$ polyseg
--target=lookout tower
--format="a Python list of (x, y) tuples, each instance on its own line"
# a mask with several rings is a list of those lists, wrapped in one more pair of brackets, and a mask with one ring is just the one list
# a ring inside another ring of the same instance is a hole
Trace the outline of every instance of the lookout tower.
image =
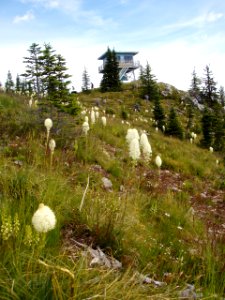
[[(133, 77), (133, 80), (135, 80), (135, 77), (134, 70), (138, 69), (140, 67), (140, 63), (139, 62), (135, 62), (133, 58), (138, 52), (114, 52), (116, 53), (116, 57), (119, 64), (119, 79), (122, 81), (127, 81), (132, 73)], [(103, 60), (103, 66), (102, 64), (99, 68), (99, 73), (103, 73), (105, 64), (107, 60), (107, 52), (103, 53), (98, 59), (99, 60)]]

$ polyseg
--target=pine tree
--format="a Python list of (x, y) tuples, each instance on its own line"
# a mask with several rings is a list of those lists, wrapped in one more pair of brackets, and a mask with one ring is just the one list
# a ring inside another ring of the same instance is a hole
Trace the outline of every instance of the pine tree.
[(163, 126), (165, 126), (165, 116), (163, 108), (158, 97), (156, 99), (155, 97), (154, 104), (154, 111), (153, 109), (154, 118), (157, 122), (157, 126), (162, 130), (163, 130)]
[(17, 74), (16, 80), (16, 84), (15, 88), (16, 92), (20, 92), (21, 90), (21, 83), (19, 75)]
[(82, 75), (82, 91), (86, 93), (90, 92), (90, 79), (87, 71), (85, 67)]
[(13, 92), (14, 85), (15, 85), (13, 81), (12, 76), (10, 71), (8, 71), (7, 76), (7, 78), (5, 84), (5, 88), (6, 92)]
[(182, 127), (180, 121), (179, 121), (176, 113), (173, 107), (171, 107), (168, 120), (166, 131), (166, 134), (177, 137), (178, 138), (183, 139), (184, 135)]
[(187, 119), (187, 124), (186, 128), (189, 133), (190, 131), (193, 126), (193, 122), (194, 114), (193, 108), (190, 104), (187, 109), (187, 117), (188, 121)]
[(225, 126), (224, 128), (225, 122), (225, 116), (223, 112), (220, 108), (219, 106), (214, 109), (214, 111), (212, 123), (214, 140), (213, 143), (213, 147), (216, 151), (220, 151), (225, 150)]
[(201, 90), (200, 86), (201, 82), (200, 78), (198, 78), (196, 72), (194, 68), (192, 75), (191, 86), (189, 91), (190, 95), (200, 102), (201, 98)]
[(114, 50), (112, 52), (108, 47), (106, 54), (106, 61), (104, 67), (103, 73), (103, 77), (100, 84), (100, 89), (102, 92), (113, 91), (120, 91), (121, 89), (121, 83), (119, 79), (119, 69), (118, 62), (116, 56), (116, 54)]
[(225, 107), (225, 96), (224, 87), (222, 86), (220, 86), (219, 93), (219, 100), (222, 106)]
[(32, 90), (37, 93), (38, 100), (40, 98), (42, 90), (41, 78), (42, 74), (42, 66), (40, 57), (41, 55), (41, 48), (39, 44), (33, 43), (28, 50), (30, 54), (30, 56), (28, 57), (24, 57), (24, 63), (26, 63), (26, 68), (25, 73), (20, 75), (25, 77), (27, 82), (30, 82), (32, 85)]
[(155, 79), (155, 75), (152, 74), (151, 68), (148, 62), (145, 68), (142, 67), (140, 71), (141, 90), (141, 95), (139, 95), (143, 98), (147, 98), (146, 97), (151, 101), (157, 98), (159, 98), (159, 90)]
[(202, 146), (208, 148), (213, 145), (213, 115), (211, 111), (210, 111), (206, 108), (203, 113), (203, 115), (201, 121), (202, 125), (202, 129), (203, 137), (201, 141)]
[(210, 70), (208, 64), (205, 69), (205, 77), (203, 81), (204, 81), (204, 85), (202, 93), (203, 93), (203, 97), (205, 101), (208, 105), (209, 107), (213, 107), (214, 103), (216, 103), (218, 96), (217, 92), (216, 83), (213, 78), (212, 71)]

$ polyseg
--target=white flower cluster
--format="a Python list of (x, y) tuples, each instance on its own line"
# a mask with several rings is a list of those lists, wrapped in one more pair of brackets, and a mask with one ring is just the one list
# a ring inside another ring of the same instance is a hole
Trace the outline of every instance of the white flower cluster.
[(145, 132), (142, 133), (140, 138), (138, 131), (134, 127), (133, 129), (129, 128), (127, 131), (126, 140), (129, 146), (129, 154), (132, 159), (136, 161), (139, 159), (140, 159), (141, 153), (142, 152), (144, 160), (148, 162), (150, 160), (152, 153), (152, 149)]
[(38, 210), (35, 212), (32, 218), (32, 223), (34, 227), (37, 232), (47, 232), (55, 228), (56, 222), (56, 218), (54, 212), (47, 206), (42, 203), (39, 206)]
[(150, 159), (152, 155), (152, 149), (147, 137), (146, 133), (144, 131), (141, 135), (140, 140), (140, 146), (143, 154), (144, 160), (148, 162)]

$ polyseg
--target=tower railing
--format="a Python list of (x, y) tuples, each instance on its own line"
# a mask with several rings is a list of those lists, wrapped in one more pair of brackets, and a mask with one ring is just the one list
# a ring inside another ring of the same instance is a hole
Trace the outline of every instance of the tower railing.
[[(132, 69), (130, 70), (135, 69), (136, 69), (140, 67), (140, 62), (138, 61), (134, 61), (130, 60), (132, 61), (121, 61), (117, 62), (119, 63), (118, 67), (120, 68), (118, 69), (124, 69), (126, 68), (127, 70)], [(98, 67), (99, 73), (102, 73), (104, 69), (105, 64), (102, 65)]]

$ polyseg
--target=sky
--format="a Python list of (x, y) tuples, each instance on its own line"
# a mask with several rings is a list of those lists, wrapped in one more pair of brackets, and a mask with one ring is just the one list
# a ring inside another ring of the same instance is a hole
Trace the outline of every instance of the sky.
[[(103, 62), (97, 59), (109, 48), (118, 51), (133, 51), (139, 53), (133, 57), (144, 67), (149, 64), (158, 82), (164, 82), (173, 85), (179, 89), (189, 90), (194, 68), (198, 77), (204, 78), (206, 64), (209, 65), (218, 88), (221, 86), (225, 87), (225, 0), (219, 0), (87, 0), (1, 0), (0, 7), (0, 83), (5, 84), (7, 72), (10, 71), (15, 82), (16, 75), (24, 72), (25, 68), (23, 58), (30, 55), (28, 50), (33, 43), (38, 43), (42, 48), (45, 43), (50, 44), (57, 54), (61, 54), (65, 58), (72, 83), (76, 90), (80, 91), (82, 84), (82, 75), (85, 68), (95, 88), (99, 86), (102, 76), (98, 72), (98, 68)], [(135, 75), (138, 79), (138, 69)]]

